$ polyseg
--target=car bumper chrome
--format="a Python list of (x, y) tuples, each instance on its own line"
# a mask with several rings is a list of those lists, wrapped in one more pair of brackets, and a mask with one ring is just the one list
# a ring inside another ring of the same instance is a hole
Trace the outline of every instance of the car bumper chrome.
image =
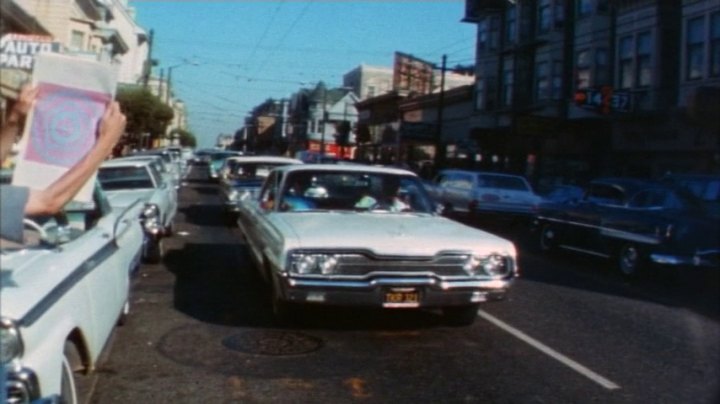
[(26, 368), (14, 369), (9, 369), (5, 368), (5, 398), (7, 403), (21, 403), (38, 402), (43, 403), (60, 402), (58, 401), (52, 401), (51, 398), (40, 398), (40, 388), (36, 374), (31, 370)]
[[(386, 277), (358, 280), (335, 280), (298, 278), (281, 276), (277, 279), (281, 296), (288, 301), (298, 303), (362, 306), (391, 307), (436, 307), (457, 306), (480, 303), (489, 300), (495, 300), (503, 298), (512, 283), (512, 278), (485, 280), (445, 280), (427, 277), (406, 277), (400, 278)], [(417, 301), (396, 303), (387, 302), (386, 295), (395, 291), (416, 293), (418, 297)]]
[(720, 265), (720, 250), (710, 250), (708, 251), (701, 251), (691, 256), (657, 253), (650, 254), (650, 259), (654, 264), (673, 266), (686, 266), (701, 267), (718, 268)]

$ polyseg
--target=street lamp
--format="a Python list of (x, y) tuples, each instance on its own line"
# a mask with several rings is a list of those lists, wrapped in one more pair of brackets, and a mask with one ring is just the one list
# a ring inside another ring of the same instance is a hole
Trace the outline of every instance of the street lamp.
[(170, 100), (171, 86), (171, 78), (173, 69), (183, 66), (190, 65), (197, 66), (200, 64), (196, 62), (189, 62), (187, 61), (182, 63), (171, 66), (167, 68), (168, 72), (165, 99), (166, 104), (169, 104)]

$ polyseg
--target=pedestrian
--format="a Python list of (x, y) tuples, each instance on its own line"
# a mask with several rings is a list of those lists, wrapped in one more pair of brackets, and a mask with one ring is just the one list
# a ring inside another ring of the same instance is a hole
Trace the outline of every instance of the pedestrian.
[[(99, 123), (96, 142), (89, 152), (58, 179), (43, 190), (37, 190), (22, 186), (0, 185), (0, 237), (17, 242), (23, 242), (23, 220), (25, 216), (44, 215), (52, 215), (60, 211), (79, 191), (97, 170), (106, 157), (112, 153), (114, 147), (124, 132), (126, 123), (126, 118), (116, 101), (109, 103)], [(17, 101), (0, 131), (0, 161), (4, 161), (16, 138), (21, 133), (26, 115), (32, 106), (38, 93), (37, 88), (27, 85), (22, 88)]]

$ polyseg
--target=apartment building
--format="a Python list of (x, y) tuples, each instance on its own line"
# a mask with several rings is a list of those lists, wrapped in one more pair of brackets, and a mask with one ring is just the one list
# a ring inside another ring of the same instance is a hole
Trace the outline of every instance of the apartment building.
[(709, 118), (719, 113), (720, 3), (710, 0), (663, 1), (659, 0), (558, 0), (494, 1), (466, 0), (465, 22), (477, 24), (477, 55), (473, 123), (469, 136), (475, 150), (476, 166), (518, 172), (537, 178), (577, 181), (604, 174), (656, 176), (668, 171), (714, 171), (720, 167), (718, 125)]

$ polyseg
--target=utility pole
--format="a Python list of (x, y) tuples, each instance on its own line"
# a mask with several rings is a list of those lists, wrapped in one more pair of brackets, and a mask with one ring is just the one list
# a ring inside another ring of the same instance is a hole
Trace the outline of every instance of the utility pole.
[(153, 64), (152, 55), (153, 42), (154, 32), (151, 28), (149, 32), (148, 43), (148, 52), (144, 67), (143, 74), (143, 88), (147, 89), (152, 71)]
[(443, 55), (442, 57), (440, 89), (437, 107), (437, 118), (435, 138), (435, 167), (436, 171), (442, 169), (445, 164), (445, 146), (443, 142), (442, 135), (443, 116), (445, 84), (445, 75), (446, 71), (447, 55)]
[(323, 86), (323, 104), (322, 108), (323, 114), (322, 118), (321, 133), (320, 156), (321, 162), (325, 155), (325, 133), (327, 122), (327, 114), (328, 116), (327, 107), (327, 88)]

